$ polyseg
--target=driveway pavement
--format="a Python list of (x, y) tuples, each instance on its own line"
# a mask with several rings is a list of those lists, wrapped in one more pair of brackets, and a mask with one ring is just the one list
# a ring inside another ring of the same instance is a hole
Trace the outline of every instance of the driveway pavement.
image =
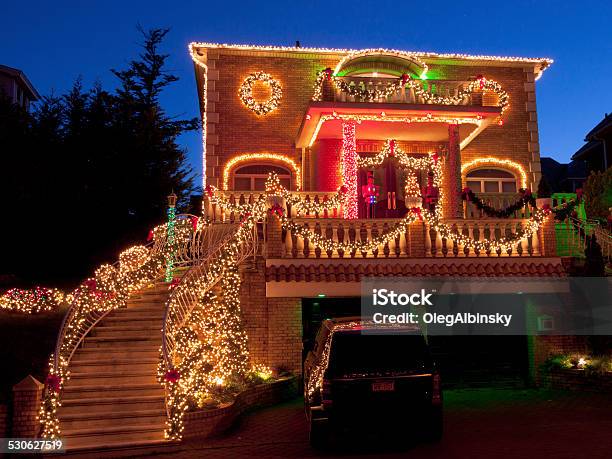
[[(530, 390), (502, 390), (481, 389), (475, 390), (449, 391), (445, 392), (445, 432), (443, 440), (438, 444), (412, 444), (405, 438), (400, 438), (399, 443), (383, 448), (381, 438), (346, 438), (336, 443), (332, 450), (321, 453), (310, 448), (301, 399), (248, 414), (229, 432), (218, 438), (203, 440), (190, 440), (167, 452), (159, 452), (154, 457), (191, 458), (252, 458), (295, 457), (348, 457), (461, 458), (543, 458), (565, 459), (588, 458), (612, 458), (612, 397), (599, 394), (584, 394)], [(131, 457), (139, 457), (138, 452)]]

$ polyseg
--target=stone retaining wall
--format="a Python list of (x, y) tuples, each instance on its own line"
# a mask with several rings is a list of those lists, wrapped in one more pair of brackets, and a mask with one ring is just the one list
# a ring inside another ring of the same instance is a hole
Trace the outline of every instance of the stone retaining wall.
[(597, 392), (612, 393), (612, 372), (601, 374), (588, 374), (585, 370), (569, 369), (554, 369), (548, 372), (543, 372), (542, 377), (542, 381), (544, 385), (553, 389), (592, 392)]
[(185, 428), (183, 432), (183, 438), (205, 438), (220, 434), (229, 428), (240, 415), (251, 408), (269, 406), (292, 398), (297, 395), (298, 387), (296, 378), (292, 377), (270, 383), (262, 384), (246, 390), (238, 395), (236, 399), (231, 405), (212, 410), (206, 409), (189, 412), (185, 415)]

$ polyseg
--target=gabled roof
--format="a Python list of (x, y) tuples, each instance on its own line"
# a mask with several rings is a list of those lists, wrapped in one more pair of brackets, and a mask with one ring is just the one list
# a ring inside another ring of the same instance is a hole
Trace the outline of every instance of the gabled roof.
[(592, 140), (605, 130), (612, 127), (612, 113), (608, 114), (606, 113), (603, 120), (598, 123), (592, 130), (587, 133), (585, 140), (589, 141)]
[(32, 84), (26, 76), (24, 72), (18, 69), (3, 65), (0, 64), (0, 74), (4, 74), (9, 76), (21, 82), (22, 86), (26, 89), (29, 94), (29, 99), (33, 101), (40, 99), (40, 95)]

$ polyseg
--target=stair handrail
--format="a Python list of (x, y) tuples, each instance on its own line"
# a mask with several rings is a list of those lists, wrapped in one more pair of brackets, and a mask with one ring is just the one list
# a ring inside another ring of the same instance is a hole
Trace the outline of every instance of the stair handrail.
[[(185, 324), (191, 313), (200, 300), (203, 293), (214, 287), (221, 278), (221, 273), (211, 277), (209, 271), (210, 266), (227, 248), (228, 244), (232, 243), (239, 225), (234, 223), (212, 223), (208, 225), (209, 233), (213, 230), (220, 230), (222, 235), (208, 245), (215, 245), (198, 262), (189, 269), (174, 288), (167, 301), (162, 328), (162, 360), (165, 370), (173, 369), (172, 356), (175, 345), (174, 335)], [(241, 243), (235, 262), (239, 264), (257, 251), (258, 240), (257, 227), (255, 226), (251, 235), (252, 239)], [(197, 286), (199, 294), (194, 293), (194, 285)]]
[[(83, 340), (95, 325), (113, 310), (112, 308), (107, 308), (100, 311), (92, 311), (86, 319), (84, 323), (85, 327), (79, 327), (79, 332), (77, 340), (71, 343), (67, 352), (62, 352), (62, 347), (65, 343), (66, 332), (69, 327), (71, 322), (78, 311), (79, 303), (79, 299), (82, 294), (82, 290), (78, 289), (76, 292), (67, 312), (64, 316), (60, 326), (58, 337), (53, 355), (54, 359), (53, 363), (55, 368), (59, 370), (59, 365), (67, 366), (75, 352)], [(198, 234), (201, 231), (194, 231), (192, 237), (188, 240), (178, 244), (176, 250), (178, 258), (176, 265), (181, 266), (187, 265), (197, 259), (198, 243)], [(166, 248), (167, 240), (166, 235), (162, 234), (163, 237), (157, 237), (143, 246), (149, 249), (149, 256), (151, 259), (161, 255)], [(190, 220), (197, 217), (191, 214), (180, 214), (176, 216), (176, 220)], [(117, 260), (111, 266), (116, 269), (119, 267), (121, 261)], [(161, 276), (162, 272), (161, 270), (156, 277), (149, 280), (155, 280)]]

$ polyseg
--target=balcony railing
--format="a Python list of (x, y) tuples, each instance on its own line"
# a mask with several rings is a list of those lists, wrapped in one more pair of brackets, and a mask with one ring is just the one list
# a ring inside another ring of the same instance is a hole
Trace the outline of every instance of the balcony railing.
[[(226, 191), (224, 192), (219, 192), (223, 199), (228, 201), (233, 204), (243, 204), (255, 202), (264, 193), (259, 191)], [(220, 208), (213, 205), (208, 201), (206, 209), (208, 217), (214, 221), (221, 222), (238, 222), (239, 216), (231, 212), (225, 212)], [(322, 203), (337, 193), (331, 192), (305, 191), (307, 192), (294, 192), (294, 195), (300, 196), (303, 201)], [(319, 213), (301, 213), (299, 217), (310, 218), (340, 218), (344, 213), (341, 205)], [(278, 201), (282, 207), (285, 214), (294, 217), (298, 216), (297, 210), (285, 202), (284, 198)]]
[[(402, 87), (387, 97), (382, 97), (373, 101), (363, 100), (358, 96), (353, 96), (325, 81), (323, 89), (323, 101), (330, 102), (367, 102), (390, 103), (425, 104), (431, 103), (415, 93), (414, 89)], [(422, 84), (424, 91), (444, 97), (451, 97), (456, 96), (469, 85), (471, 81), (459, 80), (424, 80)], [(365, 77), (346, 76), (336, 78), (343, 81), (349, 85), (371, 91), (384, 91), (389, 83), (394, 80), (387, 78)], [(468, 105), (487, 106), (496, 104), (496, 96), (487, 92), (478, 92), (470, 94), (466, 94), (457, 105)]]
[[(325, 252), (315, 248), (311, 242), (283, 231), (282, 239), (283, 247), (282, 253), (285, 258), (367, 258), (438, 257), (454, 258), (469, 257), (518, 257), (541, 256), (539, 234), (517, 241), (509, 251), (479, 252), (445, 239), (433, 228), (426, 226), (423, 234), (417, 238), (411, 230), (393, 240), (366, 253), (351, 253)], [(286, 215), (290, 215), (296, 222), (306, 225), (317, 234), (338, 242), (366, 240), (389, 230), (399, 220), (382, 218), (348, 220), (342, 219), (342, 206), (325, 211), (320, 214), (302, 214), (298, 216), (296, 211), (283, 200), (279, 200)], [(466, 203), (465, 219), (445, 220), (446, 224), (451, 226), (453, 230), (477, 240), (497, 240), (517, 233), (526, 226), (530, 216), (529, 209), (521, 209), (511, 218), (486, 218), (473, 205)], [(214, 222), (238, 223), (240, 216), (234, 213), (225, 211), (208, 203), (206, 209), (206, 215)], [(502, 208), (516, 201), (516, 194), (512, 193), (482, 194), (478, 196), (493, 207)], [(224, 191), (224, 199), (236, 204), (252, 203), (264, 194), (260, 192)], [(335, 193), (308, 191), (298, 193), (305, 200), (324, 201)]]
[[(516, 193), (477, 193), (478, 198), (484, 203), (496, 209), (503, 209), (515, 203), (519, 199), (519, 195)], [(489, 218), (485, 213), (477, 208), (472, 202), (464, 201), (464, 216), (466, 219), (481, 218)], [(515, 212), (511, 217), (519, 219), (531, 217), (531, 211), (530, 206), (526, 205)]]
[[(435, 257), (455, 258), (470, 257), (519, 257), (540, 256), (539, 236), (535, 234), (531, 237), (518, 240), (510, 250), (484, 251), (480, 252), (446, 239), (432, 227), (426, 224), (423, 235), (419, 236), (409, 231), (369, 252), (355, 252), (323, 251), (304, 238), (283, 231), (283, 252), (285, 258), (372, 258)], [(388, 231), (398, 219), (361, 219), (355, 220), (333, 219), (313, 220), (300, 218), (293, 220), (307, 226), (312, 232), (337, 242), (352, 242), (368, 239)], [(477, 240), (496, 240), (516, 234), (527, 225), (527, 221), (522, 219), (465, 220), (459, 219), (444, 221), (456, 231)]]

